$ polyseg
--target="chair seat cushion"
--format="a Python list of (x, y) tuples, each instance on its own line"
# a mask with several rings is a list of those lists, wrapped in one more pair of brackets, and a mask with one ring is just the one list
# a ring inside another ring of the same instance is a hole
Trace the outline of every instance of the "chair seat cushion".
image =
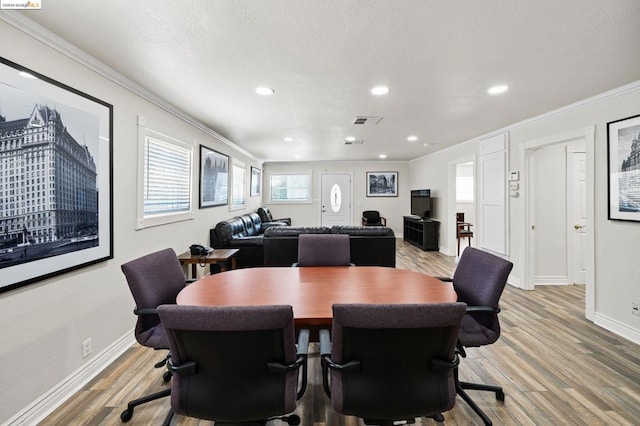
[(140, 344), (144, 346), (149, 347), (156, 349), (169, 349), (168, 341), (165, 330), (161, 323), (141, 333), (136, 333), (136, 339)]
[(462, 323), (459, 334), (459, 340), (462, 345), (466, 347), (475, 347), (494, 343), (499, 337), (500, 333), (483, 326), (481, 323), (468, 314), (463, 317)]
[(460, 236), (464, 236), (471, 235), (472, 237), (473, 233), (472, 231), (460, 230), (459, 233)]

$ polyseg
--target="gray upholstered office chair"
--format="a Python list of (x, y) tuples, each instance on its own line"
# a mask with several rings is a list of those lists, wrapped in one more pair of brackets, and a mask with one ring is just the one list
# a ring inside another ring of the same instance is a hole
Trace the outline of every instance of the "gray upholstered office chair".
[(298, 238), (298, 262), (294, 263), (293, 266), (353, 266), (350, 262), (350, 237), (346, 234), (300, 234)]
[[(500, 311), (499, 301), (504, 289), (513, 264), (499, 257), (475, 248), (470, 247), (464, 250), (456, 269), (453, 278), (439, 278), (445, 281), (452, 281), (459, 301), (467, 304), (467, 313), (463, 319), (458, 342), (458, 349), (462, 357), (466, 357), (465, 347), (477, 347), (491, 344), (497, 341), (500, 335), (500, 324), (497, 316)], [(469, 396), (465, 390), (477, 390), (494, 392), (498, 401), (504, 401), (505, 397), (503, 389), (498, 386), (462, 382), (458, 380), (458, 373), (457, 368), (455, 374), (457, 392), (483, 420), (484, 424), (491, 425), (491, 421), (488, 417)]]
[(445, 421), (442, 413), (454, 407), (456, 397), (454, 372), (458, 359), (455, 349), (459, 328), (465, 312), (465, 303), (446, 303), (442, 304), (375, 305), (359, 304), (337, 304), (333, 306), (332, 341), (330, 343), (328, 330), (320, 330), (321, 360), (323, 371), (323, 383), (326, 394), (331, 398), (333, 407), (337, 412), (363, 418), (365, 424), (390, 425), (403, 420), (412, 423), (416, 417), (431, 417), (438, 421)]
[[(169, 349), (165, 331), (158, 316), (156, 307), (163, 304), (175, 304), (177, 295), (184, 287), (186, 282), (183, 269), (173, 249), (169, 248), (139, 258), (123, 264), (121, 268), (126, 278), (136, 305), (134, 310), (137, 320), (134, 333), (137, 341), (142, 345), (156, 350)], [(127, 422), (132, 418), (134, 409), (138, 405), (170, 395), (170, 388), (129, 402), (126, 410), (121, 413), (121, 422)], [(167, 358), (166, 357), (155, 365), (156, 369), (165, 366)], [(171, 376), (167, 371), (163, 377), (165, 381), (170, 380)], [(167, 418), (171, 419), (172, 413), (169, 413)]]
[(381, 216), (380, 215), (379, 211), (374, 211), (368, 210), (370, 211), (363, 211), (362, 216), (362, 226), (386, 226), (386, 218)]
[(167, 368), (173, 373), (171, 403), (175, 413), (219, 423), (263, 424), (273, 418), (279, 418), (294, 426), (300, 423), (299, 416), (273, 417), (289, 414), (295, 410), (297, 401), (303, 394), (306, 388), (307, 359), (309, 335), (308, 330), (301, 330), (296, 345), (292, 307), (283, 305), (234, 307), (208, 307), (177, 305), (165, 305), (158, 308), (158, 312), (167, 332), (171, 353)]

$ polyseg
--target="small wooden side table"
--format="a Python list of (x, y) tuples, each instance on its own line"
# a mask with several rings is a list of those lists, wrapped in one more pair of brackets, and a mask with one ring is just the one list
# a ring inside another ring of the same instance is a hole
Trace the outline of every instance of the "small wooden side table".
[[(214, 264), (220, 264), (220, 270), (223, 271), (236, 268), (236, 256), (239, 250), (240, 249), (215, 249), (205, 257), (203, 256), (192, 255), (189, 251), (183, 253), (178, 256), (178, 260), (182, 265), (185, 272), (185, 276), (189, 279), (188, 269), (188, 265), (191, 265), (191, 278), (196, 278), (197, 274), (197, 265)], [(230, 263), (230, 268), (227, 267)]]

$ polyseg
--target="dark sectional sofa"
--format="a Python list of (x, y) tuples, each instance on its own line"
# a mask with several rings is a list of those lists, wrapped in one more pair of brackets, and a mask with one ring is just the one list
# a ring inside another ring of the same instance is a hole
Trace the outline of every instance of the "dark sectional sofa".
[(350, 236), (350, 261), (357, 266), (377, 266), (396, 267), (396, 239), (392, 228), (372, 226), (335, 226), (333, 227), (273, 227), (266, 230), (263, 237), (264, 251), (264, 266), (288, 266), (297, 261), (298, 253), (298, 236), (303, 233), (309, 234), (314, 233), (329, 233), (346, 234)]
[(215, 228), (210, 229), (210, 243), (213, 248), (235, 248), (239, 249), (237, 257), (237, 268), (264, 266), (263, 234), (267, 228), (274, 227), (287, 226), (287, 222), (283, 221), (263, 222), (257, 213), (253, 212), (224, 221), (218, 223)]
[(263, 221), (260, 216), (269, 219), (273, 218), (267, 208), (260, 208), (257, 213), (250, 213), (220, 222), (214, 228), (210, 229), (210, 245), (215, 248), (236, 248), (240, 250), (237, 256), (237, 267), (241, 268), (263, 266), (288, 266), (297, 261), (298, 236), (302, 233), (333, 233), (348, 234), (350, 239), (351, 263), (360, 266), (382, 266), (395, 267), (395, 259), (396, 243), (395, 234), (391, 228), (371, 226), (367, 227), (356, 226), (312, 227), (292, 227), (290, 218), (276, 219), (272, 221)]

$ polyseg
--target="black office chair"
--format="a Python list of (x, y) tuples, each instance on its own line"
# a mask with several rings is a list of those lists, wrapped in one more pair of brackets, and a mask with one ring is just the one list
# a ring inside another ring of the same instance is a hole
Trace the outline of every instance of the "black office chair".
[(292, 265), (301, 267), (310, 266), (354, 266), (350, 261), (350, 237), (346, 234), (300, 234), (298, 238), (298, 261)]
[(301, 329), (296, 347), (292, 306), (205, 307), (180, 305), (166, 305), (158, 307), (158, 312), (167, 332), (171, 353), (168, 368), (173, 374), (171, 404), (175, 413), (223, 424), (262, 424), (275, 417), (297, 426), (301, 419), (296, 415), (277, 417), (293, 412), (296, 407), (296, 402), (303, 394), (306, 388), (307, 358), (309, 338), (308, 330)]
[(363, 418), (365, 424), (388, 425), (399, 424), (402, 420), (412, 424), (416, 417), (431, 417), (438, 421), (444, 421), (443, 412), (454, 407), (456, 394), (453, 370), (459, 362), (455, 350), (459, 327), (465, 312), (465, 303), (444, 303), (440, 304), (376, 305), (358, 304), (337, 304), (333, 306), (332, 343), (327, 329), (320, 332), (321, 360), (323, 371), (323, 383), (326, 394), (331, 398), (333, 407), (337, 412)]
[(386, 218), (381, 216), (380, 215), (379, 211), (373, 211), (363, 211), (362, 216), (362, 226), (386, 226)]
[[(186, 282), (183, 269), (174, 251), (169, 248), (139, 258), (123, 264), (121, 268), (126, 278), (136, 305), (133, 313), (138, 316), (134, 333), (136, 339), (141, 345), (158, 350), (168, 350), (169, 346), (165, 331), (157, 314), (156, 308), (162, 304), (175, 304), (177, 295), (184, 287)], [(170, 395), (170, 388), (129, 402), (126, 410), (121, 413), (121, 422), (127, 422), (132, 418), (134, 409), (138, 405)], [(166, 364), (167, 356), (154, 366), (160, 368)], [(172, 377), (168, 371), (163, 376), (165, 383)], [(172, 418), (172, 413), (168, 413), (168, 418)]]
[[(464, 250), (456, 268), (453, 278), (439, 278), (445, 281), (452, 281), (459, 301), (467, 304), (467, 313), (463, 319), (457, 346), (461, 356), (466, 357), (465, 347), (477, 347), (491, 344), (497, 341), (500, 335), (500, 327), (498, 316), (500, 311), (499, 302), (513, 264), (499, 257), (475, 248), (470, 247)], [(469, 396), (465, 390), (477, 390), (494, 392), (498, 401), (504, 401), (505, 397), (503, 389), (497, 386), (464, 382), (459, 381), (457, 368), (455, 374), (457, 392), (482, 419), (485, 425), (491, 425), (492, 421), (488, 417)]]

